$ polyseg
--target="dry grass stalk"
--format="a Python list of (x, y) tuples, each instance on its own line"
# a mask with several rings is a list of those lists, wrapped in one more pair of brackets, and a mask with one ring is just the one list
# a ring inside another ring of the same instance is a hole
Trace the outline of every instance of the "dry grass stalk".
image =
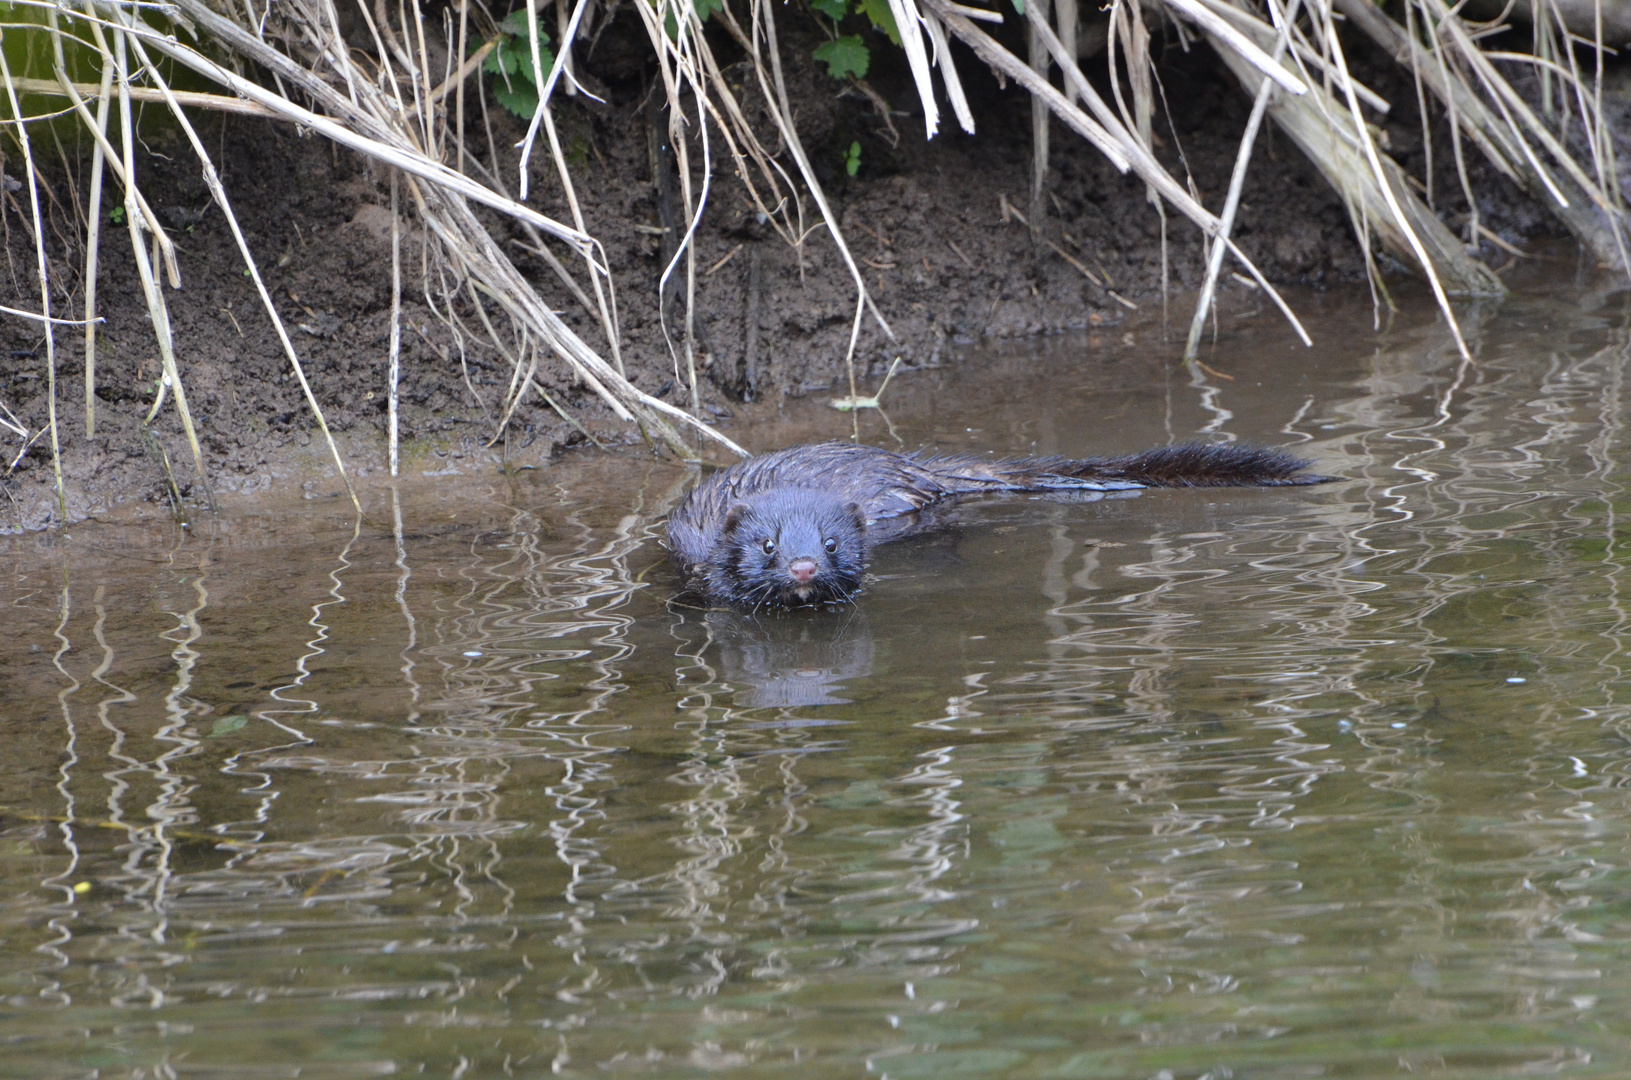
[(392, 296), (388, 362), (388, 460), (390, 475), (396, 478), (399, 474), (399, 394), (401, 339), (401, 294), (402, 290), (401, 259), (400, 174), (394, 171), (391, 175), (391, 220)]
[[(1230, 236), (1255, 141), (1273, 92), (1274, 84), (1266, 78), (1261, 80), (1247, 125), (1241, 140), (1224, 206), (1220, 214), (1219, 238)], [(1209, 253), (1208, 266), (1187, 339), (1184, 353), (1186, 360), (1196, 360), (1200, 340), (1215, 293), (1225, 248), (1222, 243), (1214, 243)], [(1281, 21), (1280, 31), (1271, 58), (1278, 65), (1290, 44), (1290, 27), (1295, 21), (1300, 0), (1291, 0)]]
[[(1033, 156), (1028, 225), (1035, 240), (1042, 240), (1045, 211), (1044, 193), (1049, 160), (1050, 113), (1043, 99), (1033, 96), (1031, 100), (1031, 125)], [(1027, 36), (1027, 59), (1032, 69), (1047, 79), (1050, 61), (1046, 47), (1033, 23)], [(1038, 21), (1045, 24), (1049, 18), (1049, 0), (1027, 0), (1027, 5), (1037, 7)]]
[[(56, 365), (55, 342), (50, 300), (50, 282), (44, 244), (43, 222), (38, 191), (38, 180), (26, 123), (19, 122), (15, 126), (23, 158), (29, 194), (30, 220), (37, 260), (36, 269), (41, 298), (41, 322), (44, 334), (48, 387), (48, 430), (50, 437), (53, 470), (59, 513), (66, 520), (66, 497), (61, 466), (60, 439), (56, 407)], [(4, 81), (8, 101), (13, 117), (22, 118), (17, 89), (4, 50), (0, 48), (0, 76)]]
[[(103, 180), (106, 172), (104, 151), (114, 70), (112, 65), (104, 60), (95, 121), (95, 128), (100, 137), (94, 141), (88, 204), (85, 255), (85, 298), (84, 307), (86, 323), (84, 384), (86, 437), (92, 439), (95, 435), (96, 348), (97, 334), (96, 311), (98, 260), (99, 255)], [(57, 69), (64, 78), (66, 74), (64, 60), (59, 54), (55, 59)], [(61, 35), (53, 35), (53, 44), (60, 50)]]
[[(385, 44), (396, 39), (378, 26), (383, 79), (364, 78), (341, 49), (319, 54), (347, 91), (343, 94), (267, 42), (193, 0), (182, 0), (179, 10), (243, 56), (260, 63), (313, 97), (330, 116), (322, 117), (223, 68), (179, 43), (149, 39), (149, 44), (182, 63), (292, 119), (406, 172), (411, 200), (431, 236), (439, 242), (440, 256), (459, 278), (474, 277), (510, 316), (523, 322), (623, 418), (637, 421), (648, 434), (686, 457), (692, 452), (669, 421), (677, 420), (739, 452), (739, 448), (690, 415), (638, 390), (576, 335), (544, 304), (471, 212), (466, 199), (484, 203), (568, 243), (588, 257), (595, 273), (609, 276), (594, 240), (578, 230), (554, 221), (452, 170), (419, 149), (435, 130), (439, 115), (420, 116), (396, 90), (395, 67), (406, 67), (399, 80), (415, 88), (420, 105), (434, 93), (418, 91), (425, 78), (409, 50)], [(317, 0), (310, 4), (292, 3), (278, 13), (289, 20), (290, 32), (303, 31), (319, 41), (339, 23), (330, 0)]]
[[(134, 194), (137, 188), (135, 163), (136, 143), (132, 110), (128, 92), (131, 77), (127, 34), (115, 32), (111, 55), (121, 96), (120, 129), (123, 169), (126, 180), (125, 215), (139, 277), (160, 356), (162, 375), (155, 401), (143, 426), (150, 426), (162, 403), (165, 389), (174, 393), (176, 407), (199, 478), (208, 496), (208, 480), (196, 429), (186, 397), (184, 384), (176, 360), (167, 304), (153, 267), (156, 258), (150, 256), (142, 235), (143, 218), (138, 214)], [(162, 230), (153, 230), (153, 250), (156, 255)], [(101, 48), (107, 52), (100, 26), (93, 23)], [(179, 270), (175, 270), (174, 286), (179, 284)]]
[[(1422, 84), (1439, 100), (1451, 121), (1458, 157), (1463, 132), (1494, 166), (1523, 187), (1599, 259), (1629, 270), (1623, 204), (1617, 184), (1606, 179), (1613, 175), (1613, 158), (1597, 87), (1589, 99), (1577, 68), (1565, 69), (1543, 57), (1510, 57), (1538, 64), (1543, 78), (1543, 98), (1550, 101), (1554, 82), (1572, 91), (1581, 111), (1580, 122), (1592, 148), (1594, 176), (1588, 176), (1547, 127), (1527, 106), (1454, 17), (1446, 17), (1441, 4), (1422, 11), (1414, 1), (1408, 6), (1409, 24), (1403, 28), (1367, 0), (1334, 0), (1351, 21), (1401, 63), (1410, 65)], [(1432, 26), (1432, 48), (1422, 45), (1408, 26)], [(1548, 169), (1529, 142), (1536, 139), (1562, 170)], [(1468, 191), (1473, 231), (1477, 230), (1476, 202)], [(1570, 120), (1566, 110), (1558, 122)]]
[[(1267, 109), (1278, 125), (1318, 167), (1360, 220), (1356, 230), (1363, 241), (1373, 231), (1391, 252), (1417, 266), (1430, 285), (1462, 352), (1467, 351), (1447, 294), (1501, 295), (1505, 289), (1487, 267), (1469, 257), (1465, 249), (1408, 187), (1403, 170), (1379, 151), (1362, 113), (1357, 91), (1346, 77), (1347, 61), (1325, 12), (1326, 20), (1313, 26), (1341, 101), (1310, 79), (1311, 91), (1303, 96), (1271, 99)], [(1264, 77), (1255, 66), (1214, 38), (1212, 42), (1227, 66), (1250, 91), (1256, 92)], [(1275, 32), (1266, 24), (1260, 24), (1262, 34)], [(1290, 33), (1297, 28), (1281, 18)], [(1295, 53), (1282, 62), (1296, 63)], [(1317, 21), (1322, 15), (1310, 9)]]
[[(1027, 16), (1064, 74), (1093, 114), (1089, 116), (1028, 66), (955, 9), (950, 0), (922, 0), (925, 11), (941, 20), (947, 30), (970, 46), (978, 57), (1046, 102), (1055, 115), (1090, 142), (1122, 171), (1133, 170), (1165, 199), (1198, 226), (1206, 236), (1217, 236), (1219, 221), (1163, 168), (1148, 148), (1132, 134), (1106, 104), (1055, 35), (1030, 4)], [(1311, 341), (1296, 316), (1251, 260), (1229, 238), (1222, 241), (1281, 310), (1305, 344)]]

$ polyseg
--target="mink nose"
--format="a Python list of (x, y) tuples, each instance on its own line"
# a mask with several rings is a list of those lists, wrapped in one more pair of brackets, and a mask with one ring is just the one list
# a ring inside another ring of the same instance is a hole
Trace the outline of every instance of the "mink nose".
[(807, 557), (801, 557), (791, 561), (788, 566), (788, 573), (800, 584), (806, 584), (811, 581), (818, 571), (818, 565), (814, 559)]

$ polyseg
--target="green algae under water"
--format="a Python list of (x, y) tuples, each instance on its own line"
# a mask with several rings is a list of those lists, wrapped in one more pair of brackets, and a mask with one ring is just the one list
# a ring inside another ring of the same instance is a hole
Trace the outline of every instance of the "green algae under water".
[[(1013, 498), (965, 505), (951, 531), (881, 550), (856, 609), (753, 620), (675, 608), (656, 536), (686, 473), (642, 459), (598, 459), (487, 487), (465, 504), (376, 493), (360, 526), (329, 501), (201, 518), (193, 528), (105, 524), (1, 541), (0, 1076), (652, 1076), (1226, 1078), (1631, 1074), (1631, 536), (1620, 514), (1631, 511), (1631, 305), (1624, 294), (1518, 299), (1468, 321), (1477, 359), (1464, 364), (1429, 313), (1371, 335), (1368, 310), (1311, 316), (1315, 335), (1347, 346), (1301, 351), (1267, 318), (1224, 336), (1206, 362), (1232, 382), (1176, 367), (1171, 346), (1067, 338), (900, 379), (893, 423), (904, 444), (1019, 452), (1119, 451), (1197, 434), (1296, 445), (1342, 481), (1315, 490), (1159, 492), (1095, 503)], [(855, 420), (808, 407), (798, 437), (839, 434)], [(878, 416), (865, 415), (862, 437), (896, 446)]]

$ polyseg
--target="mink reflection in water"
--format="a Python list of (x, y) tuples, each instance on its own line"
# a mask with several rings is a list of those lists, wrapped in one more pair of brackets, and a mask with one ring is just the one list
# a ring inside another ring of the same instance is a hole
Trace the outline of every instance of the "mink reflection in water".
[(1284, 452), (1236, 444), (1167, 446), (1125, 456), (1072, 459), (1057, 457), (990, 458), (971, 454), (905, 454), (858, 444), (826, 443), (796, 446), (746, 459), (707, 478), (678, 505), (668, 520), (669, 551), (687, 592), (705, 602), (754, 611), (847, 602), (859, 592), (872, 546), (932, 529), (935, 510), (971, 494), (1040, 492), (1095, 496), (1154, 487), (1281, 487), (1321, 483), (1331, 478), (1305, 472), (1306, 462)]
[(849, 683), (872, 674), (876, 652), (868, 624), (860, 609), (853, 606), (840, 613), (757, 618), (730, 611), (711, 611), (704, 616), (722, 680), (736, 688), (735, 704), (743, 708), (789, 708), (847, 704)]

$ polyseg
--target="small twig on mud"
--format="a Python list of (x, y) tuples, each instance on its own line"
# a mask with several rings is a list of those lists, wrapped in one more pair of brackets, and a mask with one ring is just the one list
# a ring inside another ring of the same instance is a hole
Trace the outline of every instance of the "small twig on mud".
[(17, 454), (9, 463), (7, 469), (7, 475), (13, 472), (28, 452), (39, 439), (48, 433), (48, 429), (42, 427), (24, 443)]
[(744, 248), (744, 244), (739, 243), (728, 252), (728, 253), (713, 264), (704, 272), (704, 277), (710, 277), (727, 264)]
[(170, 502), (174, 519), (179, 523), (186, 524), (185, 506), (167, 451), (145, 422), (140, 429), (142, 438), (149, 451), (157, 457), (164, 473), (166, 484), (166, 493)]
[(28, 435), (27, 427), (21, 423), (4, 403), (0, 401), (0, 412), (5, 413), (4, 418), (0, 420), (0, 425), (12, 430), (21, 438), (27, 439)]
[(746, 304), (744, 316), (745, 329), (742, 367), (743, 393), (744, 400), (751, 400), (758, 396), (758, 359), (760, 310), (762, 287), (762, 263), (761, 246), (756, 242), (749, 252), (749, 258)]
[(977, 269), (973, 262), (954, 241), (947, 239), (947, 245), (970, 270)]
[(1527, 252), (1506, 241), (1486, 227), (1478, 225), (1478, 234), (1502, 250), (1515, 257), (1526, 259), (1543, 259), (1544, 257)]
[(852, 78), (851, 85), (865, 96), (873, 106), (875, 111), (886, 127), (892, 150), (899, 146), (901, 137), (891, 118), (891, 109), (886, 99), (863, 78)]
[(829, 402), (834, 409), (846, 412), (868, 408), (882, 411), (880, 401), (890, 381), (902, 362), (902, 358), (897, 356), (893, 361), (877, 391), (872, 396), (852, 396), (833, 399)]
[(893, 246), (893, 242), (879, 230), (875, 230), (864, 223), (859, 221), (853, 221), (852, 224), (857, 228), (864, 232), (878, 242), (882, 247), (889, 247)]
[(1044, 244), (1051, 249), (1087, 278), (1093, 285), (1103, 288), (1104, 284), (1098, 277), (1081, 262), (1067, 252), (1057, 244), (1050, 240), (1044, 239)]

